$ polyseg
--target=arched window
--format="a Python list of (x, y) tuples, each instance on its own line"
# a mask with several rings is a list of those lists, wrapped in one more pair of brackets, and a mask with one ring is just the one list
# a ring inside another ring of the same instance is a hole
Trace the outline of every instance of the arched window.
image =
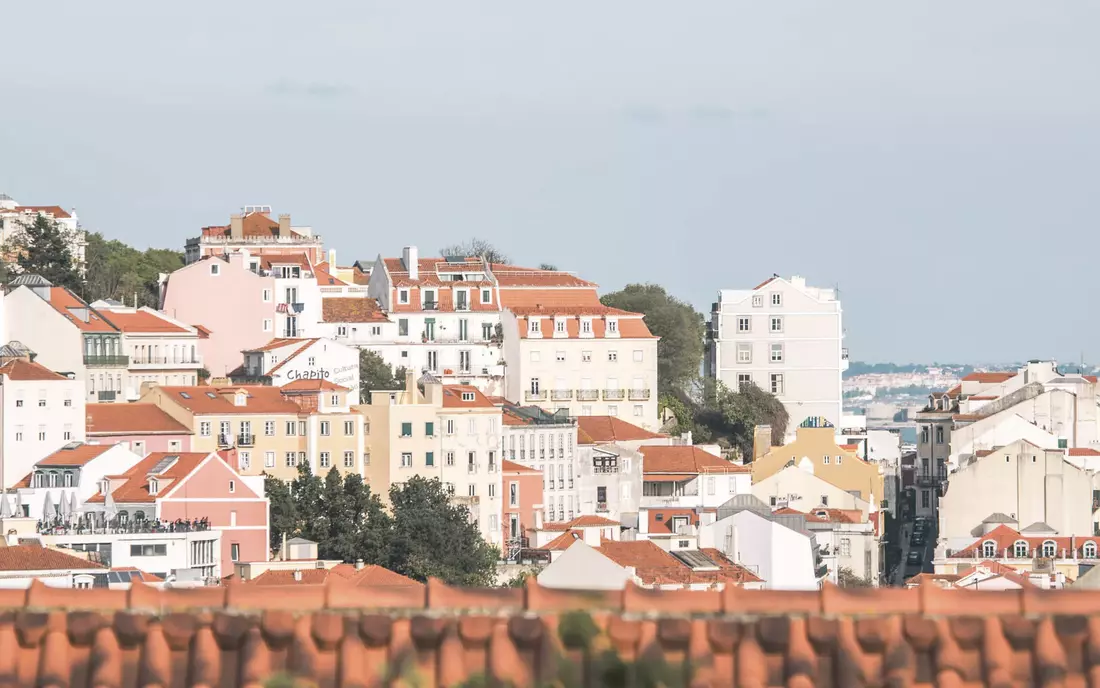
[(64, 474), (64, 487), (74, 487), (74, 478), (73, 473), (67, 470)]
[(50, 472), (49, 477), (49, 487), (56, 487), (60, 486), (59, 481), (59, 475), (55, 472)]
[(123, 510), (118, 512), (118, 519), (121, 524), (124, 524), (128, 522), (128, 512)]
[(1051, 540), (1045, 540), (1042, 545), (1042, 556), (1047, 558), (1051, 558), (1055, 557), (1056, 553), (1056, 543)]
[(190, 357), (188, 361), (189, 363), (193, 363), (197, 362), (196, 349), (195, 345), (191, 345), (190, 350)]
[(34, 483), (35, 487), (41, 488), (46, 486), (45, 482), (45, 478), (44, 474), (40, 473), (36, 473), (34, 477)]
[(1027, 542), (1022, 540), (1014, 542), (1014, 558), (1027, 558), (1029, 553), (1029, 546)]
[(139, 510), (135, 512), (134, 517), (135, 521), (143, 521), (145, 517), (144, 512), (140, 510)]
[(986, 558), (991, 558), (995, 557), (997, 553), (997, 549), (996, 542), (991, 540), (983, 542), (982, 549), (982, 556)]
[(1091, 541), (1084, 542), (1083, 550), (1083, 554), (1084, 558), (1089, 559), (1095, 559), (1097, 556), (1097, 546), (1095, 542)]

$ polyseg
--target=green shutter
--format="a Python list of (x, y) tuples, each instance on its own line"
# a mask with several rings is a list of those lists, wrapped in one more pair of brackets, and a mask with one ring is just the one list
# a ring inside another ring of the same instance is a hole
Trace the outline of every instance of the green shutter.
[(402, 423), (402, 430), (401, 434), (403, 437), (412, 436), (412, 425), (411, 421), (406, 423)]
[(425, 465), (430, 467), (434, 465), (434, 452), (426, 452), (425, 457)]
[(425, 435), (429, 437), (434, 436), (434, 422), (425, 422)]

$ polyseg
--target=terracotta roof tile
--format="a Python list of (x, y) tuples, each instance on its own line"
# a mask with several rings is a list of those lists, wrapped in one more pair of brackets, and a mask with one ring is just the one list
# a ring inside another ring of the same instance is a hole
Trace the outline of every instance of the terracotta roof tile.
[[(1049, 592), (1018, 590), (985, 593), (941, 589), (929, 584), (918, 590), (824, 588), (820, 591), (750, 590), (651, 591), (629, 585), (621, 592), (551, 590), (529, 579), (526, 589), (461, 590), (433, 581), (422, 587), (358, 589), (333, 581), (326, 587), (296, 589), (237, 584), (188, 590), (160, 590), (136, 583), (131, 590), (62, 590), (35, 581), (30, 590), (0, 589), (0, 603), (10, 612), (0, 619), (0, 635), (10, 648), (8, 682), (21, 685), (260, 685), (289, 671), (300, 682), (337, 688), (388, 683), (388, 668), (405, 661), (413, 648), (417, 665), (439, 684), (603, 685), (605, 664), (584, 659), (601, 647), (619, 655), (629, 671), (671, 669), (691, 673), (694, 683), (718, 686), (909, 685), (918, 686), (1091, 685), (1096, 670), (1091, 648), (1100, 645), (1100, 632), (1092, 618), (1100, 612), (1100, 593), (1095, 591)], [(563, 620), (566, 616), (590, 621), (595, 636), (579, 638)]]
[(613, 416), (581, 416), (577, 418), (579, 444), (586, 444), (625, 441), (633, 441), (664, 438), (668, 436), (651, 432)]
[[(172, 479), (169, 488), (187, 477), (210, 454), (203, 452), (152, 452), (121, 475), (127, 479), (111, 493), (116, 504), (145, 503), (154, 503), (158, 495), (151, 494), (149, 490), (149, 472), (163, 459), (170, 456), (179, 457), (175, 462), (159, 472), (157, 476)], [(105, 503), (105, 494), (98, 493), (88, 499), (88, 503)]]
[(963, 381), (974, 381), (987, 384), (998, 383), (1004, 382), (1016, 376), (1016, 372), (974, 372), (962, 378)]
[(80, 330), (86, 332), (114, 332), (118, 331), (111, 323), (76, 295), (64, 287), (52, 287), (49, 291), (49, 305), (62, 315), (72, 324)]
[(36, 466), (82, 466), (114, 447), (112, 444), (98, 445), (76, 443), (71, 448), (67, 445), (38, 461)]
[(541, 474), (541, 472), (534, 468), (530, 467), (505, 459), (503, 459), (501, 465), (503, 473), (524, 473)]
[(316, 281), (319, 286), (331, 286), (335, 285), (340, 286), (346, 285), (346, 283), (332, 275), (330, 268), (327, 262), (323, 262), (312, 266), (312, 270), (314, 274)]
[(568, 530), (555, 538), (539, 549), (545, 551), (564, 551), (578, 541), (583, 541), (584, 537), (582, 531), (574, 530)]
[(781, 278), (774, 276), (768, 278), (759, 284), (754, 287), (753, 290), (754, 291), (758, 290), (770, 284), (774, 281)]
[(530, 286), (537, 287), (582, 287), (593, 288), (599, 286), (595, 283), (582, 279), (571, 273), (562, 271), (553, 271), (502, 264), (492, 263), (490, 269), (501, 288), (508, 287)]
[(183, 425), (153, 403), (87, 403), (86, 408), (86, 431), (88, 435), (139, 434), (192, 434), (192, 430)]
[[(71, 214), (58, 205), (48, 205), (46, 206), (17, 206), (15, 209), (16, 212), (21, 212), (40, 213), (53, 216), (54, 219), (66, 219), (71, 218)], [(4, 212), (2, 209), (0, 212)]]
[[(161, 387), (162, 391), (167, 398), (199, 415), (217, 414), (221, 415), (262, 414), (298, 414), (303, 411), (299, 405), (285, 397), (280, 388), (264, 386), (233, 386), (223, 387), (201, 386), (189, 387)], [(236, 406), (233, 401), (237, 390), (243, 390), (247, 396), (244, 406)]]
[(340, 586), (350, 586), (366, 588), (383, 587), (399, 587), (422, 588), (423, 584), (400, 574), (376, 565), (366, 565), (360, 570), (349, 564), (339, 564), (330, 569), (304, 568), (298, 571), (286, 570), (268, 570), (246, 583), (246, 585), (269, 586), (320, 586), (330, 582)]
[(644, 457), (643, 466), (644, 475), (647, 480), (651, 474), (687, 474), (716, 473), (751, 473), (751, 467), (732, 463), (703, 450), (696, 446), (642, 446), (640, 450)]
[(482, 392), (475, 387), (468, 385), (444, 385), (442, 404), (443, 408), (478, 408), (495, 409), (496, 407)]
[(1084, 545), (1092, 542), (1100, 553), (1100, 536), (1089, 535), (1067, 536), (1055, 536), (1022, 534), (1009, 526), (1001, 524), (987, 534), (977, 538), (971, 545), (952, 554), (950, 558), (967, 558), (974, 559), (988, 556), (983, 547), (985, 542), (993, 542), (995, 546), (994, 558), (1001, 558), (1007, 548), (1010, 558), (1014, 553), (1014, 546), (1017, 541), (1027, 542), (1029, 555), (1037, 549), (1041, 551), (1044, 542), (1053, 541), (1057, 557), (1067, 556), (1073, 557), (1075, 548), (1078, 559), (1084, 559)]
[(0, 366), (0, 374), (17, 381), (39, 381), (66, 380), (69, 379), (37, 363), (21, 359), (13, 359)]
[(1100, 451), (1092, 448), (1086, 448), (1081, 447), (1077, 448), (1068, 448), (1068, 455), (1073, 456), (1100, 456)]
[(201, 325), (193, 325), (200, 339), (208, 339), (212, 333), (212, 331), (205, 327)]
[(372, 298), (354, 297), (330, 297), (322, 299), (322, 318), (324, 322), (337, 323), (372, 322), (388, 322), (388, 318), (380, 308), (376, 300)]
[(164, 316), (149, 310), (120, 311), (116, 310), (103, 309), (98, 312), (107, 319), (121, 331), (128, 333), (164, 333), (189, 334), (190, 330), (173, 323)]
[(297, 392), (343, 391), (344, 392), (349, 391), (349, 388), (338, 385), (328, 380), (318, 379), (299, 379), (283, 385), (280, 389), (284, 391)]
[(104, 567), (100, 564), (69, 554), (57, 550), (35, 545), (17, 545), (13, 546), (0, 547), (0, 571), (12, 572), (17, 571), (35, 571), (81, 569), (100, 569)]
[(261, 346), (245, 350), (247, 352), (263, 352), (275, 350), (290, 346), (300, 346), (307, 343), (312, 343), (319, 340), (316, 338), (276, 338)]

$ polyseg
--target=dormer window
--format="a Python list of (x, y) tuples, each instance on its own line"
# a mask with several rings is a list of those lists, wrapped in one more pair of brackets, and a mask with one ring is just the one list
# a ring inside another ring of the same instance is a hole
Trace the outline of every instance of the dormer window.
[(582, 319), (581, 324), (581, 332), (585, 334), (592, 334), (592, 323), (591, 319)]
[(538, 318), (531, 318), (529, 322), (529, 332), (534, 333), (541, 333), (541, 320)]
[(337, 393), (330, 396), (330, 405), (334, 406), (338, 406), (340, 403), (340, 397)]
[(472, 392), (462, 392), (462, 401), (467, 402), (473, 402), (475, 399), (475, 394)]
[(985, 541), (982, 545), (982, 556), (985, 558), (995, 558), (997, 550), (996, 542), (992, 541)]
[(149, 492), (152, 496), (158, 494), (159, 490), (159, 481), (155, 478), (149, 478)]
[(398, 289), (398, 304), (409, 304), (409, 289)]
[(618, 334), (618, 323), (617, 319), (607, 319), (607, 332), (612, 333)]
[(234, 405), (238, 407), (245, 406), (247, 402), (247, 395), (243, 392), (239, 392), (235, 394)]
[(1014, 543), (1013, 552), (1015, 558), (1027, 558), (1029, 553), (1029, 545), (1027, 541), (1023, 540), (1019, 540)]

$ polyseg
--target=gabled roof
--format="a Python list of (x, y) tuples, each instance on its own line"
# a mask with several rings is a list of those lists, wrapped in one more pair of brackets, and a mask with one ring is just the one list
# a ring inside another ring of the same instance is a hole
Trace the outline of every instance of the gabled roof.
[(581, 416), (577, 418), (579, 443), (585, 444), (643, 440), (664, 438), (668, 436), (649, 431), (613, 416)]
[(38, 571), (104, 569), (102, 565), (76, 556), (45, 547), (34, 545), (17, 545), (13, 546), (0, 547), (0, 571), (10, 572), (21, 571)]
[(318, 379), (299, 379), (283, 385), (280, 389), (284, 391), (297, 392), (309, 392), (332, 391), (345, 392), (350, 391), (348, 388), (338, 385), (328, 380)]
[[(121, 476), (127, 479), (111, 493), (116, 504), (143, 503), (153, 503), (161, 494), (150, 494), (149, 487), (150, 471), (164, 460), (174, 456), (176, 459), (157, 473), (155, 477), (172, 478), (171, 488), (187, 477), (211, 454), (204, 452), (152, 452), (124, 473)], [(88, 503), (105, 503), (105, 495), (101, 491), (88, 499)]]
[(10, 380), (19, 381), (45, 381), (68, 380), (68, 378), (53, 371), (40, 364), (22, 359), (13, 359), (0, 366), (0, 375), (7, 376)]
[(1056, 557), (1072, 557), (1075, 551), (1078, 558), (1083, 560), (1085, 544), (1091, 542), (1100, 554), (1100, 536), (1084, 535), (1074, 537), (1054, 535), (1030, 535), (1022, 533), (1006, 525), (999, 525), (987, 534), (977, 538), (967, 547), (952, 554), (950, 558), (967, 558), (971, 559), (985, 556), (984, 551), (984, 543), (993, 541), (996, 557), (1002, 557), (1007, 548), (1010, 557), (1014, 557), (1014, 546), (1017, 541), (1027, 542), (1029, 553), (1037, 549), (1041, 550), (1044, 542), (1054, 542)]
[(101, 309), (99, 313), (109, 320), (120, 331), (132, 334), (155, 333), (192, 334), (191, 330), (180, 326), (170, 321), (166, 316), (147, 309), (131, 309), (123, 310)]
[(268, 570), (246, 583), (250, 585), (267, 586), (290, 585), (322, 585), (330, 582), (334, 584), (361, 587), (419, 587), (423, 585), (415, 580), (377, 565), (366, 565), (361, 569), (356, 569), (352, 564), (340, 564), (330, 569), (303, 568), (298, 571), (300, 581), (295, 578), (295, 570)]
[(300, 346), (318, 341), (318, 338), (274, 338), (267, 343), (261, 346), (249, 349), (243, 350), (242, 353), (251, 353), (264, 352), (276, 350), (290, 346)]
[(0, 207), (0, 214), (8, 212), (25, 212), (29, 213), (50, 215), (55, 219), (67, 219), (72, 217), (70, 213), (59, 206), (55, 205), (45, 205), (41, 206), (18, 206), (12, 210), (7, 210)]
[(52, 308), (63, 316), (72, 324), (83, 332), (118, 332), (117, 328), (108, 321), (109, 316), (103, 316), (75, 294), (64, 287), (54, 287), (49, 288), (49, 298), (47, 302)]
[(489, 267), (501, 288), (512, 287), (577, 287), (594, 288), (598, 286), (596, 283), (582, 279), (571, 273), (563, 271), (538, 269), (498, 263), (492, 263)]
[(640, 450), (644, 457), (643, 466), (644, 475), (659, 474), (739, 473), (751, 473), (751, 466), (735, 464), (707, 452), (696, 446), (661, 446), (642, 446)]
[(470, 408), (495, 409), (496, 407), (482, 392), (472, 385), (444, 385), (442, 404), (443, 408)]
[(86, 431), (89, 436), (102, 435), (192, 434), (192, 430), (183, 425), (153, 403), (88, 403), (86, 407)]
[(73, 442), (61, 448), (37, 462), (35, 466), (66, 466), (83, 466), (94, 459), (114, 448), (113, 444), (95, 445)]
[[(298, 414), (304, 412), (299, 405), (283, 396), (281, 388), (265, 386), (231, 386), (225, 387), (203, 386), (190, 386), (188, 387), (161, 387), (164, 396), (196, 414), (203, 415), (220, 414), (247, 415), (262, 414)], [(237, 390), (243, 390), (247, 396), (245, 405), (237, 406), (232, 402)]]
[(363, 297), (329, 297), (322, 299), (322, 321), (328, 323), (381, 323), (389, 321), (375, 299)]
[(539, 474), (541, 475), (541, 472), (534, 468), (530, 467), (505, 459), (501, 461), (502, 473)]
[(962, 378), (962, 382), (971, 381), (987, 384), (991, 384), (1004, 382), (1016, 376), (1017, 372), (974, 372)]

